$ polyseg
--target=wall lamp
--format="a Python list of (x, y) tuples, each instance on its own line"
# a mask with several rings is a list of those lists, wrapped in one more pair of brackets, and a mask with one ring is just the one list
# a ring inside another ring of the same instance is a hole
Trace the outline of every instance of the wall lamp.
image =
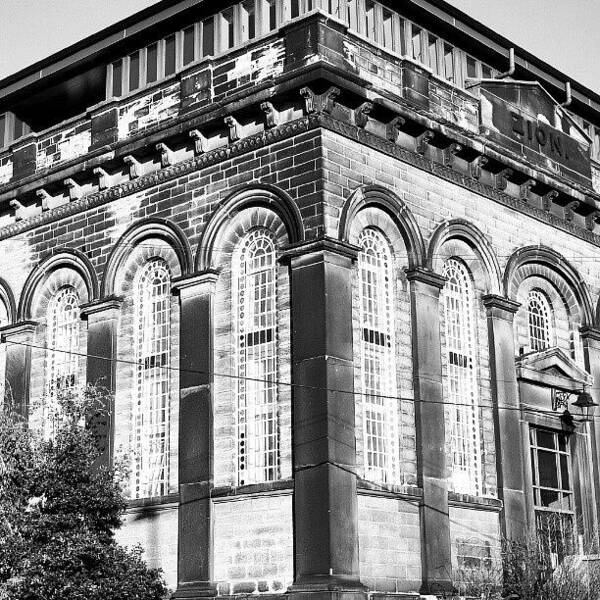
[[(573, 432), (576, 423), (585, 423), (593, 420), (597, 403), (595, 403), (590, 393), (585, 390), (578, 392), (566, 392), (553, 389), (552, 398), (552, 409), (556, 411), (564, 407), (564, 411), (560, 417), (563, 428), (568, 432)], [(577, 394), (576, 400), (571, 405), (577, 409), (576, 415), (577, 419), (568, 409), (568, 404), (571, 397)]]

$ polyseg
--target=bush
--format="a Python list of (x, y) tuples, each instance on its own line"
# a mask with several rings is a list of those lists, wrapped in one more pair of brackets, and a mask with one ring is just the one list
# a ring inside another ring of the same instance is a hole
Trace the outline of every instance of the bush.
[(97, 466), (98, 453), (92, 431), (84, 426), (84, 415), (101, 403), (101, 390), (90, 387), (78, 392), (71, 390), (61, 394), (53, 420), (53, 435), (49, 440), (29, 429), (25, 422), (7, 408), (0, 412), (0, 600), (161, 600), (168, 595), (160, 571), (145, 566), (140, 548), (128, 549), (119, 546), (114, 539), (114, 532), (121, 524), (121, 517), (126, 505), (115, 471)]

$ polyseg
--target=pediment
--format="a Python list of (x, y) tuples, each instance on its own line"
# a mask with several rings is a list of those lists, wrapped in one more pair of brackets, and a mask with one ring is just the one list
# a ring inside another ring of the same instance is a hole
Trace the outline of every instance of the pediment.
[(591, 177), (590, 147), (591, 139), (571, 115), (536, 81), (518, 81), (507, 79), (483, 79), (472, 81), (468, 87), (480, 97), (480, 129), (483, 134), (510, 150), (540, 165), (562, 174), (572, 176), (589, 186)]
[(578, 390), (593, 383), (593, 377), (580, 366), (560, 348), (556, 347), (537, 352), (533, 352), (516, 358), (517, 375), (518, 379), (528, 381), (549, 387), (565, 390)]

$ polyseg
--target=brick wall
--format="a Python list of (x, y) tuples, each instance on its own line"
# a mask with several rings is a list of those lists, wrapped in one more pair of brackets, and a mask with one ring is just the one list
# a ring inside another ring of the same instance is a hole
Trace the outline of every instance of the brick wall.
[(91, 143), (91, 122), (85, 120), (74, 123), (72, 126), (65, 128), (63, 123), (60, 129), (51, 132), (37, 141), (36, 169), (42, 169), (50, 168), (58, 163), (74, 159), (87, 153)]
[(213, 552), (214, 570), (214, 579), (218, 584), (219, 593), (223, 595), (231, 593), (284, 592), (292, 582), (293, 570), (292, 496), (290, 491), (277, 495), (243, 498), (230, 497), (214, 501), (214, 548)]
[(171, 505), (141, 509), (129, 509), (124, 518), (122, 528), (115, 533), (117, 542), (129, 547), (133, 547), (139, 544), (144, 550), (143, 558), (150, 567), (162, 569), (168, 587), (173, 591), (177, 585), (177, 506)]
[(13, 163), (12, 158), (10, 154), (5, 155), (0, 157), (0, 185), (8, 182), (12, 178), (13, 174)]
[(358, 501), (360, 571), (362, 580), (372, 590), (384, 592), (418, 591), (421, 584), (421, 546), (418, 502), (370, 495), (366, 492), (359, 492)]

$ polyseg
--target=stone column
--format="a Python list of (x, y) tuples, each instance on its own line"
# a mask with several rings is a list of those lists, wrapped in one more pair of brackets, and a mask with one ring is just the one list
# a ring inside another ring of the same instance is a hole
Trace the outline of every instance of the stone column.
[(351, 280), (352, 266), (357, 256), (357, 248), (328, 238), (298, 245), (288, 250), (283, 258), (290, 263), (292, 341), (294, 500), (294, 545), (295, 579), (290, 591), (294, 598), (313, 593), (324, 599), (342, 593), (348, 598), (364, 594), (365, 587), (360, 583), (358, 547), (357, 488), (355, 438), (355, 407), (353, 383), (352, 285)]
[(13, 403), (13, 407), (26, 419), (29, 413), (29, 394), (31, 363), (31, 344), (33, 343), (35, 330), (37, 323), (32, 321), (25, 321), (3, 327), (1, 341), (6, 344), (5, 397)]
[[(596, 403), (600, 404), (600, 330), (588, 327), (581, 329), (581, 337), (583, 345), (585, 368), (593, 376), (593, 383), (592, 388), (588, 390)], [(600, 503), (596, 501), (600, 496), (600, 408), (597, 407), (595, 417), (592, 423), (587, 424), (590, 435), (590, 442), (592, 455), (591, 460), (592, 467), (591, 468), (595, 500), (592, 510), (596, 512), (594, 520), (596, 524), (596, 530), (600, 521)], [(599, 533), (597, 530), (593, 534), (598, 542)]]
[(482, 299), (487, 310), (488, 337), (495, 434), (496, 462), (499, 498), (503, 501), (501, 524), (503, 536), (514, 541), (525, 541), (529, 533), (527, 502), (524, 475), (524, 461), (528, 460), (527, 449), (523, 447), (523, 440), (520, 422), (519, 395), (515, 364), (514, 334), (513, 321), (520, 304), (503, 297), (489, 294)]
[(217, 273), (207, 272), (174, 281), (174, 290), (180, 297), (180, 342), (179, 457), (178, 557), (178, 587), (174, 598), (197, 598), (216, 595), (216, 588), (211, 582), (211, 510), (210, 491), (213, 484), (213, 396), (214, 312), (214, 298)]
[(89, 303), (81, 307), (82, 318), (87, 319), (87, 350), (86, 383), (105, 390), (104, 404), (100, 408), (99, 412), (89, 417), (89, 425), (94, 430), (100, 452), (99, 464), (107, 467), (112, 465), (114, 450), (114, 397), (116, 386), (116, 370), (118, 322), (122, 302), (122, 298), (112, 297)]
[(446, 470), (445, 431), (445, 414), (443, 400), (440, 328), (440, 292), (447, 279), (426, 269), (418, 268), (407, 272), (407, 277), (410, 282), (415, 403), (415, 410), (418, 462), (418, 481), (423, 490), (423, 498), (420, 508), (421, 533), (422, 577), (421, 594), (437, 594), (452, 590), (451, 572), (452, 574), (448, 489)]

